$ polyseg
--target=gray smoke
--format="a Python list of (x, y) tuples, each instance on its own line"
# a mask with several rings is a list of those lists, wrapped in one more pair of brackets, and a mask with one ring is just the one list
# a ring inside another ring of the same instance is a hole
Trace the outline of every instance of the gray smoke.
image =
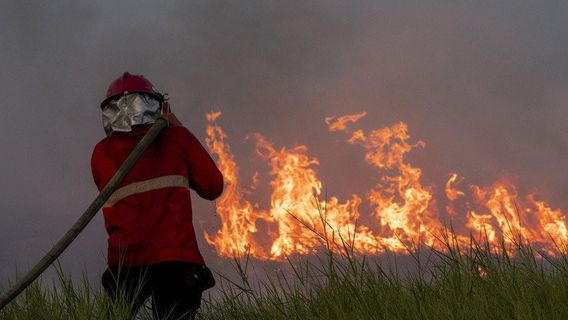
[[(568, 131), (564, 128), (568, 117), (568, 42), (564, 41), (568, 27), (568, 2), (490, 1), (256, 1), (61, 1), (57, 2), (9, 1), (0, 2), (0, 92), (2, 97), (0, 178), (0, 287), (16, 274), (25, 272), (68, 228), (97, 194), (90, 172), (90, 155), (94, 144), (104, 136), (98, 106), (110, 81), (125, 71), (144, 75), (171, 96), (172, 108), (182, 122), (204, 142), (205, 112), (218, 109), (224, 113), (219, 122), (228, 134), (245, 182), (256, 169), (264, 173), (263, 184), (268, 181), (264, 164), (253, 156), (253, 143), (244, 139), (249, 132), (260, 132), (271, 138), (277, 147), (308, 144), (311, 155), (321, 160), (319, 171), (329, 193), (344, 199), (354, 192), (362, 193), (375, 183), (373, 170), (362, 161), (362, 149), (345, 144), (343, 134), (327, 132), (323, 117), (365, 111), (369, 114), (356, 125), (369, 130), (402, 121), (408, 122), (412, 138), (426, 141), (426, 148), (412, 152), (411, 162), (424, 169), (424, 183), (439, 185), (455, 170), (472, 183), (488, 184), (504, 175), (511, 176), (527, 191), (537, 191), (555, 207), (568, 209), (567, 190)], [(105, 267), (106, 236), (100, 215), (62, 257), (65, 270), (97, 277)], [(194, 197), (195, 224), (213, 230), (217, 223), (213, 204)], [(223, 264), (203, 241), (201, 247), (209, 262)], [(267, 202), (268, 191), (259, 191), (259, 201)]]

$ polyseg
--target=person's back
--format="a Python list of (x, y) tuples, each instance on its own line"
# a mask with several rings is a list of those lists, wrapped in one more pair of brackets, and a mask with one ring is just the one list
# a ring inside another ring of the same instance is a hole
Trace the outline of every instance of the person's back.
[[(142, 156), (103, 208), (106, 229), (109, 235), (108, 246), (108, 269), (103, 276), (103, 285), (114, 300), (119, 289), (138, 302), (136, 309), (148, 296), (153, 295), (155, 308), (160, 316), (173, 311), (172, 316), (187, 312), (194, 313), (199, 306), (202, 291), (214, 285), (214, 281), (199, 251), (192, 222), (192, 211), (189, 188), (193, 189), (203, 198), (213, 200), (221, 194), (223, 187), (223, 177), (208, 153), (193, 135), (179, 123), (173, 114), (163, 114), (170, 123), (170, 127), (166, 128)], [(105, 128), (108, 136), (98, 143), (94, 149), (91, 163), (94, 180), (100, 190), (105, 186), (157, 117), (164, 101), (145, 78), (126, 73), (110, 85), (107, 97), (102, 105)]]

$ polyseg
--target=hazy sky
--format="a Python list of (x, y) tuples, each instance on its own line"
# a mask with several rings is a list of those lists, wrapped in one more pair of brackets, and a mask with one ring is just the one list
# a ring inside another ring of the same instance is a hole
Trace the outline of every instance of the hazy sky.
[[(245, 180), (263, 164), (253, 157), (254, 144), (244, 139), (248, 133), (259, 132), (271, 138), (277, 147), (308, 144), (310, 155), (321, 159), (319, 172), (330, 193), (344, 198), (373, 185), (373, 171), (362, 160), (364, 150), (344, 143), (344, 135), (327, 132), (323, 117), (365, 111), (369, 113), (358, 125), (366, 129), (388, 126), (400, 120), (407, 122), (413, 139), (426, 141), (426, 148), (411, 153), (412, 164), (424, 168), (424, 184), (440, 185), (450, 172), (458, 171), (471, 183), (486, 185), (504, 175), (513, 177), (524, 190), (537, 191), (554, 206), (568, 211), (568, 173), (564, 167), (568, 159), (568, 106), (568, 1), (218, 1), (0, 1), (0, 90), (3, 114), (0, 118), (0, 191), (0, 287), (17, 271), (22, 274), (65, 232), (97, 194), (90, 171), (91, 148), (104, 136), (99, 106), (109, 82), (125, 71), (145, 75), (160, 89), (170, 94), (174, 113), (204, 142), (204, 113), (213, 109), (224, 112), (219, 122), (226, 131)], [(63, 256), (64, 269), (75, 272), (85, 270), (96, 278), (105, 266), (106, 236), (100, 214)], [(213, 204), (193, 197), (195, 219), (207, 225), (215, 225)], [(207, 260), (213, 264), (216, 254), (200, 240)]]

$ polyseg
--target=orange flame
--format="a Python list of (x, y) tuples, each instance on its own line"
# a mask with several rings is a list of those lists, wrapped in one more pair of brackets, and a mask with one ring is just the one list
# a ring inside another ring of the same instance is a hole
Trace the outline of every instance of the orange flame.
[[(247, 253), (260, 258), (268, 258), (254, 240), (252, 235), (257, 232), (256, 220), (261, 217), (263, 213), (256, 212), (250, 202), (243, 200), (243, 191), (239, 184), (238, 167), (231, 152), (229, 147), (225, 142), (226, 136), (221, 127), (212, 124), (207, 127), (206, 132), (207, 136), (206, 143), (210, 151), (218, 157), (217, 164), (223, 174), (225, 183), (225, 188), (223, 193), (217, 203), (217, 212), (222, 222), (221, 228), (217, 232), (216, 237), (212, 238), (205, 232), (205, 238), (207, 242), (214, 246), (219, 253), (226, 256), (240, 256)], [(212, 123), (222, 114), (219, 112), (207, 114), (207, 119)]]
[(454, 173), (453, 173), (448, 180), (446, 184), (445, 189), (446, 197), (451, 201), (455, 201), (458, 197), (466, 195), (461, 191), (454, 188), (452, 185), (456, 183), (458, 178), (458, 174)]
[[(244, 197), (258, 186), (259, 174), (255, 172), (250, 190), (242, 188), (239, 183), (238, 167), (226, 141), (226, 136), (216, 121), (222, 114), (215, 112), (207, 114), (208, 125), (206, 142), (209, 149), (216, 157), (218, 166), (225, 176), (226, 186), (224, 194), (217, 202), (217, 210), (222, 226), (213, 237), (206, 233), (206, 240), (223, 256), (239, 256), (245, 254), (261, 259), (279, 260), (293, 254), (309, 254), (317, 252), (322, 246), (338, 251), (348, 248), (363, 254), (377, 254), (386, 250), (403, 253), (410, 247), (421, 244), (441, 248), (437, 235), (446, 229), (434, 204), (434, 188), (421, 183), (422, 170), (406, 162), (405, 155), (417, 147), (426, 147), (422, 140), (411, 144), (407, 125), (402, 122), (366, 133), (362, 130), (349, 131), (346, 124), (358, 122), (367, 112), (337, 117), (327, 117), (325, 121), (330, 131), (344, 132), (348, 134), (347, 142), (362, 147), (365, 151), (365, 160), (380, 172), (379, 182), (367, 192), (366, 199), (373, 212), (362, 219), (371, 221), (362, 225), (359, 209), (364, 197), (354, 194), (344, 202), (335, 197), (321, 199), (323, 186), (317, 175), (318, 159), (309, 156), (306, 145), (277, 149), (265, 136), (253, 134), (257, 156), (269, 165), (272, 191), (269, 208), (265, 210), (256, 208)], [(538, 245), (546, 252), (552, 254), (568, 241), (568, 233), (565, 216), (560, 209), (553, 210), (544, 201), (536, 200), (534, 195), (528, 195), (524, 201), (519, 197), (514, 184), (499, 182), (487, 188), (471, 185), (472, 195), (468, 197), (465, 192), (457, 189), (458, 175), (453, 173), (446, 182), (444, 190), (448, 202), (445, 215), (459, 219), (453, 203), (459, 198), (475, 200), (464, 200), (467, 208), (464, 224), (454, 235), (459, 242), (467, 243), (469, 234), (495, 245), (502, 239), (508, 246), (523, 240)], [(266, 229), (259, 233), (259, 224)]]
[(330, 132), (331, 131), (341, 131), (345, 130), (348, 122), (349, 122), (355, 123), (356, 122), (367, 114), (366, 112), (362, 112), (358, 114), (348, 115), (341, 116), (336, 119), (332, 116), (333, 117), (326, 117), (325, 120), (326, 124), (328, 124)]

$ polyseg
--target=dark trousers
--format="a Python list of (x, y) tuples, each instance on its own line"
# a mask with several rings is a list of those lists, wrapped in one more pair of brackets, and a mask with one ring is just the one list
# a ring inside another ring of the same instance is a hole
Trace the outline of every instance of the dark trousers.
[(195, 319), (195, 315), (201, 303), (202, 292), (215, 284), (211, 271), (203, 265), (186, 262), (171, 261), (138, 267), (109, 267), (102, 276), (102, 283), (105, 290), (112, 300), (116, 301), (120, 296), (133, 303), (133, 314), (135, 315), (148, 297), (152, 297), (154, 317), (161, 320)]

